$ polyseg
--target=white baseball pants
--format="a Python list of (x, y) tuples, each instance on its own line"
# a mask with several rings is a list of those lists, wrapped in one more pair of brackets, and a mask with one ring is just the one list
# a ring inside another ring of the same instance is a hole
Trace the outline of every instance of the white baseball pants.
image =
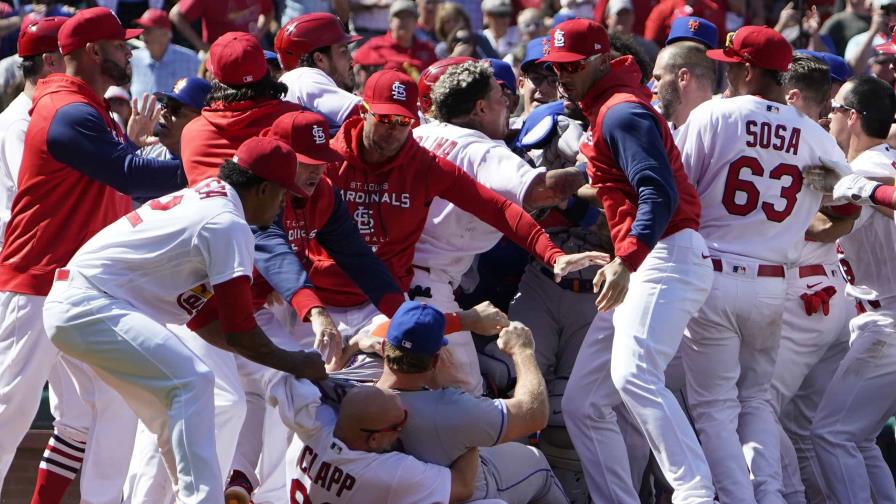
[(182, 504), (220, 504), (223, 500), (223, 481), (215, 452), (213, 392), (214, 375), (188, 347), (167, 328), (137, 310), (127, 302), (87, 287), (86, 282), (73, 271), (71, 281), (57, 281), (48, 296), (44, 309), (44, 323), (51, 341), (63, 352), (91, 366), (102, 380), (120, 393), (147, 428), (157, 435), (162, 455), (172, 481), (176, 481), (177, 497)]
[(67, 437), (86, 444), (83, 464), (80, 471), (80, 487), (82, 503), (90, 504), (119, 503), (121, 498), (121, 487), (126, 475), (126, 461), (130, 456), (136, 420), (133, 413), (118, 393), (99, 380), (87, 366), (64, 355), (51, 343), (44, 329), (43, 316), (44, 297), (0, 291), (0, 427), (0, 490), (19, 444), (27, 432), (38, 409), (44, 384), (50, 381), (50, 406), (54, 419), (54, 429)]
[(598, 314), (585, 338), (563, 400), (563, 409), (567, 428), (582, 461), (592, 499), (596, 502), (636, 504), (640, 501), (633, 486), (624, 442), (612, 407), (623, 402), (644, 433), (666, 478), (675, 489), (673, 502), (677, 504), (712, 503), (715, 495), (708, 466), (696, 437), (675, 397), (665, 386), (665, 369), (678, 350), (686, 325), (707, 298), (713, 274), (704, 240), (695, 230), (684, 230), (660, 241), (631, 278), (627, 295), (612, 317), (613, 332), (606, 314)]
[(850, 321), (851, 342), (850, 348), (833, 377), (818, 409), (812, 428), (812, 437), (822, 476), (827, 483), (833, 502), (838, 504), (861, 503), (896, 504), (896, 488), (892, 475), (875, 443), (879, 431), (896, 409), (896, 397), (893, 393), (896, 381), (896, 302), (891, 299), (883, 301), (880, 309), (863, 313)]

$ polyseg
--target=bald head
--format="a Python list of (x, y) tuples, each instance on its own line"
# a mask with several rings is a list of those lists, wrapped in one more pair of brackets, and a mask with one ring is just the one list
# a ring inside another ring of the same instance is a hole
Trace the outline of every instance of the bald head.
[(657, 57), (656, 66), (662, 65), (666, 69), (675, 73), (684, 68), (688, 69), (691, 74), (696, 78), (707, 83), (712, 86), (716, 79), (716, 64), (706, 56), (706, 47), (699, 43), (690, 41), (681, 41), (670, 45), (662, 49)]
[(659, 100), (663, 116), (677, 126), (681, 126), (694, 108), (711, 98), (716, 78), (716, 64), (706, 56), (706, 48), (701, 44), (689, 41), (683, 41), (674, 43), (662, 49), (657, 58), (653, 73), (655, 82), (653, 90)]
[(354, 450), (369, 451), (386, 451), (391, 445), (397, 435), (397, 431), (391, 431), (380, 433), (372, 433), (368, 431), (385, 431), (393, 426), (401, 424), (405, 416), (404, 409), (399, 397), (395, 392), (368, 385), (361, 385), (349, 391), (343, 399), (340, 406), (339, 416), (333, 433), (350, 448)]

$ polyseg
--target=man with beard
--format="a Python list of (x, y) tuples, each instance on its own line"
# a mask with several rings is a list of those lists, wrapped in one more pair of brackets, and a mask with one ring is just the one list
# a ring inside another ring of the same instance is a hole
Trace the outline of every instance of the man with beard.
[(667, 46), (660, 51), (654, 66), (653, 75), (654, 82), (653, 90), (659, 101), (659, 109), (673, 133), (684, 124), (692, 110), (702, 103), (712, 99), (714, 84), (716, 80), (716, 64), (706, 56), (706, 48), (701, 44), (691, 41), (682, 41)]
[[(125, 30), (111, 11), (105, 8), (91, 8), (80, 11), (58, 30), (58, 44), (65, 63), (65, 73), (54, 74), (39, 81), (33, 95), (32, 119), (25, 136), (25, 149), (18, 178), (19, 188), (14, 199), (0, 259), (0, 341), (4, 365), (0, 373), (0, 440), (0, 477), (5, 476), (17, 447), (38, 408), (42, 387), (60, 352), (47, 340), (42, 317), (42, 307), (53, 280), (54, 271), (68, 262), (77, 249), (94, 234), (132, 208), (128, 195), (153, 197), (179, 189), (185, 184), (180, 163), (139, 157), (135, 146), (112, 119), (102, 97), (110, 85), (127, 85), (130, 79), (130, 51), (124, 40), (138, 36), (142, 30)], [(135, 419), (121, 398), (84, 366), (65, 364), (80, 391), (93, 391), (82, 396), (96, 416), (90, 420), (90, 433), (72, 432), (78, 443), (59, 442), (57, 453), (65, 452), (64, 463), (57, 459), (47, 462), (61, 468), (72, 479), (86, 451), (92, 454), (98, 445), (116, 447), (104, 460), (96, 460), (98, 481), (93, 502), (118, 502), (134, 435)]]
[(331, 131), (337, 131), (349, 116), (357, 115), (361, 97), (354, 95), (355, 79), (352, 67), (352, 56), (348, 46), (361, 38), (344, 33), (342, 24), (337, 17), (329, 13), (313, 13), (297, 17), (283, 26), (275, 38), (275, 47), (285, 74), (279, 80), (289, 88), (284, 99), (299, 104), (324, 116), (328, 121)]

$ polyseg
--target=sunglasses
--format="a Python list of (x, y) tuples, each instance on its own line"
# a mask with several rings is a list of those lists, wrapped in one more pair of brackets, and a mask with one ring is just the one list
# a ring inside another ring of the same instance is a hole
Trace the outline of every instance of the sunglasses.
[(585, 69), (585, 68), (589, 62), (599, 57), (601, 55), (594, 55), (582, 60), (564, 63), (550, 63), (550, 65), (558, 75), (561, 73), (572, 74), (580, 72)]
[(837, 113), (843, 111), (851, 111), (849, 110), (855, 111), (859, 114), (863, 116), (864, 112), (859, 111), (852, 107), (849, 107), (833, 100), (831, 100), (831, 113)]
[(367, 114), (371, 115), (376, 121), (382, 124), (399, 126), (402, 127), (409, 127), (414, 121), (414, 119), (406, 116), (394, 114), (377, 114), (371, 111), (368, 105), (364, 102), (364, 107)]
[(533, 72), (531, 73), (526, 73), (525, 78), (531, 82), (535, 87), (540, 87), (546, 82), (552, 87), (556, 87), (558, 84), (558, 79), (557, 74), (547, 75), (540, 73)]
[(398, 432), (402, 431), (405, 426), (407, 422), (408, 416), (408, 411), (405, 409), (403, 410), (404, 414), (403, 419), (399, 423), (380, 429), (370, 429), (360, 428), (361, 431), (370, 434), (372, 434)]
[(176, 101), (170, 99), (160, 104), (163, 111), (167, 111), (171, 116), (176, 117), (182, 112), (184, 108), (182, 104)]

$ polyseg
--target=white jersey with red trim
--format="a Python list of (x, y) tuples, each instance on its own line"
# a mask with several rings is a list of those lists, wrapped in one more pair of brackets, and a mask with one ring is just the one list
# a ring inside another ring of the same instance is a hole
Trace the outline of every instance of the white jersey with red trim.
[(211, 178), (194, 186), (151, 201), (109, 225), (84, 244), (69, 263), (68, 268), (96, 288), (116, 298), (126, 300), (138, 310), (160, 323), (184, 324), (195, 314), (212, 294), (212, 286), (242, 275), (251, 276), (254, 256), (254, 238), (246, 221), (241, 201), (235, 190), (219, 179)]
[[(413, 129), (413, 135), (422, 146), (457, 165), (480, 183), (521, 207), (529, 186), (538, 174), (545, 172), (544, 168), (533, 168), (510, 150), (503, 141), (491, 139), (481, 132), (438, 121), (434, 121)], [(456, 286), (473, 261), (475, 255), (491, 249), (500, 240), (501, 235), (496, 229), (444, 199), (436, 198), (431, 205), (425, 227), (415, 249), (414, 264), (448, 273), (450, 282)]]
[[(846, 289), (847, 294), (857, 299), (870, 300), (880, 300), (896, 295), (896, 271), (889, 264), (896, 253), (896, 224), (892, 218), (885, 215), (871, 206), (864, 206), (859, 217), (855, 222), (852, 231), (837, 241), (842, 252), (841, 265), (848, 282)], [(855, 173), (869, 178), (882, 177), (896, 177), (896, 151), (884, 143), (860, 153), (852, 162), (851, 166)]]
[(700, 105), (689, 116), (676, 138), (686, 172), (697, 189), (702, 204), (700, 230), (711, 252), (735, 255), (777, 264), (795, 265), (799, 259), (805, 233), (822, 200), (822, 194), (803, 184), (803, 171), (809, 167), (833, 162), (845, 167), (846, 159), (833, 138), (814, 121), (793, 107), (753, 96), (741, 96), (724, 100), (713, 100)]
[(289, 504), (326, 503), (357, 504), (377, 503), (384, 504), (437, 504), (450, 502), (451, 474), (447, 467), (422, 462), (411, 456), (400, 452), (378, 453), (351, 450), (333, 434), (337, 418), (335, 410), (330, 406), (321, 404), (320, 391), (309, 381), (271, 370), (264, 378), (268, 401), (277, 409), (281, 419), (295, 434), (286, 455), (289, 478)]

